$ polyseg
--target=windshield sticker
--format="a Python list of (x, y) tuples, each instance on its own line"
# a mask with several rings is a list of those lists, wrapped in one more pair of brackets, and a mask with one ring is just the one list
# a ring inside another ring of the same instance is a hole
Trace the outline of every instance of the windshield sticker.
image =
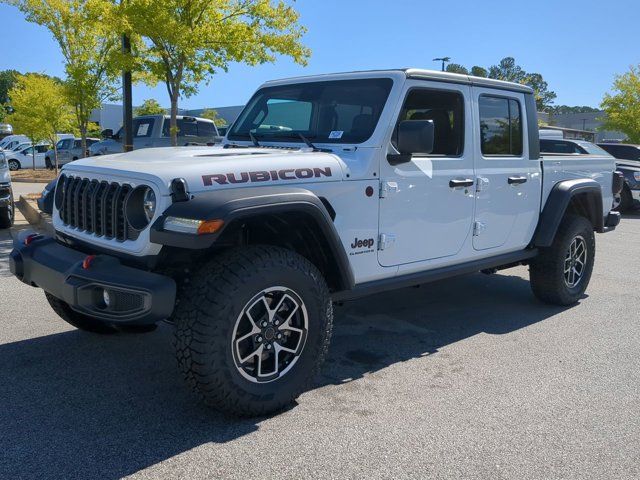
[(136, 136), (146, 136), (148, 132), (149, 127), (149, 123), (144, 123), (139, 125)]
[(344, 132), (342, 131), (331, 131), (328, 137), (330, 139), (341, 139), (343, 135)]

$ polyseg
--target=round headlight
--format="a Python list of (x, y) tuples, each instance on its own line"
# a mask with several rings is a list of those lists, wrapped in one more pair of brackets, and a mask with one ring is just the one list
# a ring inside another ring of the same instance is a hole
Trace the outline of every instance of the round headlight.
[(125, 208), (127, 221), (133, 229), (140, 231), (147, 227), (155, 215), (156, 209), (156, 197), (153, 189), (147, 186), (140, 186), (136, 188), (127, 196)]
[(156, 197), (154, 191), (150, 188), (147, 187), (143, 197), (143, 204), (144, 212), (148, 222), (152, 220), (154, 216), (156, 208)]

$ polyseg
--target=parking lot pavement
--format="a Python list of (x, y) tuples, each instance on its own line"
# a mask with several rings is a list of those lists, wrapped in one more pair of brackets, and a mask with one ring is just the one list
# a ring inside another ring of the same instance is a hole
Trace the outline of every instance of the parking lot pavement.
[(616, 232), (598, 236), (598, 257), (588, 296), (571, 309), (540, 305), (531, 295), (525, 268), (514, 268), (493, 276), (473, 275), (426, 286), (385, 293), (338, 307), (333, 341), (327, 365), (316, 387), (301, 396), (296, 406), (270, 418), (243, 420), (229, 418), (200, 406), (182, 385), (172, 355), (170, 326), (164, 324), (151, 334), (98, 336), (76, 331), (59, 320), (49, 308), (42, 292), (22, 284), (6, 273), (7, 232), (0, 232), (0, 276), (2, 329), (0, 333), (0, 476), (7, 478), (259, 478), (563, 478), (640, 479), (640, 302), (637, 258), (640, 251), (640, 216), (625, 218)]

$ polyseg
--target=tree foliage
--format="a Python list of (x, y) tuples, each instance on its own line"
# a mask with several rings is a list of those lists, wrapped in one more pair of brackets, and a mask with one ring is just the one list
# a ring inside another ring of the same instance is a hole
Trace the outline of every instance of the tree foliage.
[(142, 104), (142, 105), (134, 109), (134, 116), (165, 114), (165, 109), (159, 103), (159, 102), (154, 99), (146, 99)]
[[(523, 84), (529, 86), (533, 89), (538, 110), (543, 110), (548, 109), (556, 98), (556, 93), (548, 89), (548, 84), (539, 73), (534, 73), (526, 72), (522, 67), (518, 65), (513, 57), (504, 57), (498, 64), (491, 66), (487, 69), (479, 66), (473, 66), (470, 71), (471, 75), (479, 77), (489, 78)], [(450, 63), (447, 67), (447, 71), (458, 73), (469, 74), (469, 70), (464, 66)]]
[(220, 117), (218, 112), (214, 109), (205, 109), (200, 115), (200, 117), (212, 120), (217, 127), (227, 126), (227, 122), (221, 117)]
[(606, 115), (603, 121), (602, 129), (609, 130), (616, 130), (625, 133), (631, 143), (640, 143), (640, 65), (636, 66), (631, 66), (628, 72), (617, 76), (614, 81), (612, 93), (605, 94), (601, 106)]
[(116, 97), (115, 81), (123, 61), (120, 51), (119, 24), (116, 7), (111, 0), (4, 0), (18, 7), (26, 16), (27, 20), (46, 27), (51, 33), (58, 44), (64, 59), (66, 76), (66, 95), (75, 111), (76, 123), (82, 139), (82, 150), (86, 152), (86, 137), (89, 120), (93, 109), (100, 108), (103, 101)]
[(283, 0), (129, 0), (121, 6), (125, 25), (131, 34), (140, 35), (144, 40), (146, 48), (141, 53), (141, 65), (153, 80), (165, 82), (171, 103), (171, 130), (172, 144), (177, 144), (177, 124), (176, 119), (179, 98), (195, 94), (201, 82), (207, 82), (216, 71), (227, 71), (232, 61), (254, 65), (275, 61), (278, 54), (287, 56), (297, 63), (305, 65), (310, 51), (300, 43), (306, 30), (298, 24), (299, 14)]
[(454, 63), (451, 63), (447, 65), (445, 69), (447, 72), (468, 75), (469, 73), (468, 69), (462, 65)]
[[(34, 145), (46, 140), (55, 146), (57, 142), (57, 133), (70, 130), (74, 119), (72, 107), (68, 104), (65, 94), (65, 87), (60, 83), (50, 78), (40, 75), (28, 74), (30, 75), (19, 76), (9, 95), (14, 111), (9, 118), (16, 132), (26, 135)], [(35, 152), (32, 162), (35, 170)], [(57, 168), (57, 151), (56, 156), (56, 170)]]

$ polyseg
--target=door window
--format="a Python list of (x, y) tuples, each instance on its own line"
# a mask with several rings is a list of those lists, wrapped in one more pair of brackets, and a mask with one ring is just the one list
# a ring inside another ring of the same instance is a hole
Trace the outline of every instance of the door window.
[[(464, 148), (464, 99), (459, 92), (424, 89), (413, 89), (408, 93), (397, 123), (407, 120), (431, 120), (434, 125), (434, 145), (431, 155), (453, 157), (461, 156)], [(397, 124), (392, 138), (395, 147), (397, 139)]]
[(198, 136), (203, 137), (210, 138), (216, 136), (215, 126), (213, 122), (198, 121)]
[(483, 95), (479, 97), (481, 149), (482, 154), (486, 156), (521, 156), (523, 152), (523, 140), (520, 104), (516, 99)]

